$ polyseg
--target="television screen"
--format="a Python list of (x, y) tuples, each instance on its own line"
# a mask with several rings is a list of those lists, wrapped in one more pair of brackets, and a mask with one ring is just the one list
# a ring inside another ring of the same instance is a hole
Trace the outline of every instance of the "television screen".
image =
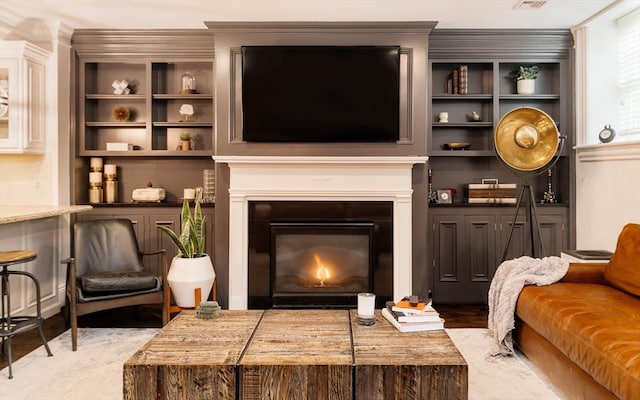
[(400, 46), (243, 46), (242, 51), (242, 108), (243, 140), (257, 142), (393, 142), (399, 139), (399, 118)]

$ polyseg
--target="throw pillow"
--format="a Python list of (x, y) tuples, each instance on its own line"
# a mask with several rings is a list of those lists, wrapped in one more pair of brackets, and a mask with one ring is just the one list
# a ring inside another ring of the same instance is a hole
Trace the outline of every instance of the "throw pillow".
[(626, 292), (636, 296), (640, 296), (640, 224), (627, 224), (623, 229), (619, 236), (615, 252), (604, 272), (605, 281), (611, 285)]

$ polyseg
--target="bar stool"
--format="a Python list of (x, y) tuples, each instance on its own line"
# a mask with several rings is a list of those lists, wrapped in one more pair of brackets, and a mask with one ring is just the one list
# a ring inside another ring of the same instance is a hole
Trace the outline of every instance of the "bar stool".
[[(0, 336), (2, 339), (2, 354), (5, 354), (5, 339), (9, 347), (7, 353), (8, 357), (9, 380), (13, 378), (12, 373), (12, 365), (11, 338), (15, 335), (37, 327), (48, 356), (52, 356), (42, 328), (43, 322), (41, 315), (40, 288), (39, 282), (33, 274), (23, 271), (12, 271), (8, 270), (8, 266), (15, 264), (28, 262), (34, 260), (37, 256), (35, 252), (24, 250), (17, 250), (13, 251), (0, 252), (0, 267), (3, 269), (0, 271), (1, 283), (0, 316)], [(11, 310), (9, 278), (10, 275), (20, 275), (25, 276), (31, 279), (35, 285), (36, 291), (36, 316), (11, 316)]]

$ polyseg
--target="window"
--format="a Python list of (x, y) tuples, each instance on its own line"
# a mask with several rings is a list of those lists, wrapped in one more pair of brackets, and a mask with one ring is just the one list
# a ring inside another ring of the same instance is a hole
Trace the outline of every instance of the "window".
[(622, 137), (635, 139), (640, 138), (640, 9), (637, 9), (617, 20), (617, 25), (620, 35), (618, 51), (619, 67), (619, 84), (620, 92), (619, 123), (618, 134)]

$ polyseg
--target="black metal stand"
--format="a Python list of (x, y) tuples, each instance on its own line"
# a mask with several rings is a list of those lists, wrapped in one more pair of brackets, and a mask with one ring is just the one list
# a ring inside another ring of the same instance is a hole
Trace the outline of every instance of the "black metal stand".
[(516, 210), (509, 232), (508, 238), (505, 245), (502, 258), (502, 263), (506, 260), (513, 233), (523, 199), (527, 202), (527, 221), (529, 224), (529, 230), (531, 241), (531, 256), (535, 258), (537, 254), (536, 250), (537, 248), (534, 235), (534, 230), (537, 231), (538, 242), (543, 254), (546, 254), (536, 210), (536, 204), (532, 188), (527, 181), (522, 187), (516, 205)]

